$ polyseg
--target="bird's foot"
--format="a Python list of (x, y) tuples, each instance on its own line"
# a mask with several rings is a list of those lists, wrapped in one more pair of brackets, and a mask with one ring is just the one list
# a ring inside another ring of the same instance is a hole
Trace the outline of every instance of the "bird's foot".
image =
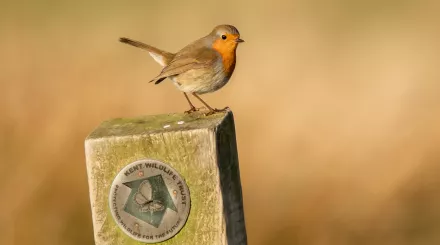
[(218, 108), (213, 109), (206, 113), (205, 112), (205, 116), (208, 116), (216, 113), (223, 112), (229, 110), (229, 107), (226, 107), (222, 109), (216, 109)]
[(191, 113), (199, 111), (199, 109), (193, 106), (194, 107), (192, 107), (188, 110), (183, 113), (187, 114), (191, 114)]
[(228, 106), (222, 109), (213, 109), (217, 112), (223, 112), (229, 110), (230, 109)]

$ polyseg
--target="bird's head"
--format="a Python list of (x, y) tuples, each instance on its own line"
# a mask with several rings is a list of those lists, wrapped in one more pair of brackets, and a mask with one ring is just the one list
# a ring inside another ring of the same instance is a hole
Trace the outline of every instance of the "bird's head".
[(210, 35), (212, 42), (212, 48), (216, 50), (222, 54), (223, 53), (231, 53), (235, 52), (236, 48), (237, 48), (238, 44), (243, 42), (245, 41), (240, 38), (240, 34), (238, 30), (234, 26), (230, 25), (220, 25), (216, 27), (215, 27), (210, 34)]

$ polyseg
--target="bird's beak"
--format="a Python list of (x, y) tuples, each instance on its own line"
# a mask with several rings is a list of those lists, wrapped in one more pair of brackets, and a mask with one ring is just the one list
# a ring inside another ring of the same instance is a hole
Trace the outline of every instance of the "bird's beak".
[(234, 40), (238, 43), (240, 43), (244, 42), (244, 40), (239, 38), (238, 38)]

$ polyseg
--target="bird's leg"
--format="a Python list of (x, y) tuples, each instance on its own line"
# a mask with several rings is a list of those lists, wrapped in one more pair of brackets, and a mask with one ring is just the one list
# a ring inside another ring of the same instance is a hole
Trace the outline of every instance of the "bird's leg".
[(211, 111), (213, 111), (215, 110), (211, 107), (199, 97), (196, 93), (192, 93), (192, 95), (202, 102), (207, 108), (208, 109)]
[(191, 102), (189, 98), (185, 92), (183, 92), (184, 95), (188, 102), (190, 106), (190, 109), (184, 112), (188, 114), (199, 110), (191, 103)]
[(214, 114), (216, 112), (222, 112), (230, 108), (228, 107), (223, 108), (225, 109), (214, 109), (211, 107), (199, 97), (196, 93), (192, 93), (192, 95), (198, 99), (208, 108), (209, 112), (205, 114), (206, 116)]

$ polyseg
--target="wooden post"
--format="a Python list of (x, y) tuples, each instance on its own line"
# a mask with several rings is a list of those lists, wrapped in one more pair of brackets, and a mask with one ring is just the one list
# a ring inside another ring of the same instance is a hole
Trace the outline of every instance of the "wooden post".
[(109, 202), (110, 190), (113, 182), (120, 171), (130, 163), (144, 159), (153, 159), (166, 163), (184, 179), (189, 190), (191, 203), (189, 215), (183, 228), (174, 236), (159, 244), (200, 245), (247, 245), (247, 239), (245, 227), (240, 176), (233, 115), (231, 111), (207, 116), (197, 113), (189, 114), (172, 114), (149, 116), (128, 119), (124, 118), (115, 119), (104, 122), (88, 136), (85, 142), (86, 159), (90, 194), (95, 241), (97, 245), (110, 244), (145, 244), (127, 235), (121, 228), (112, 214)]

